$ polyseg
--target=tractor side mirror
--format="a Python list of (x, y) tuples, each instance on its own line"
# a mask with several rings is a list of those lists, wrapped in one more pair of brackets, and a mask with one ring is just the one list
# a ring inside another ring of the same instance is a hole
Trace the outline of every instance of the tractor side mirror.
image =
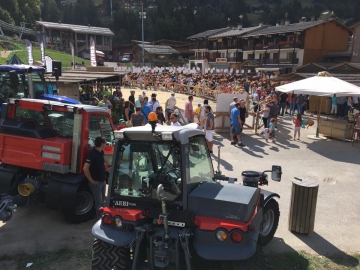
[(159, 184), (157, 188), (157, 197), (159, 201), (163, 201), (164, 197), (164, 188), (162, 184)]
[(17, 73), (15, 72), (17, 71), (12, 70), (14, 71), (9, 71), (10, 84), (11, 84), (12, 89), (17, 89), (19, 86), (19, 78)]
[(272, 171), (271, 176), (272, 180), (280, 182), (281, 180), (282, 170), (281, 166), (273, 165), (272, 167)]

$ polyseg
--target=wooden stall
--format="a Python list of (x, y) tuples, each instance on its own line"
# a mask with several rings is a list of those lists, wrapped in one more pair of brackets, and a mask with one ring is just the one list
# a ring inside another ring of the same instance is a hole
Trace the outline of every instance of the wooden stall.
[(353, 134), (353, 130), (354, 124), (343, 120), (343, 121), (333, 119), (326, 117), (320, 117), (319, 133), (324, 135), (327, 136), (343, 140), (349, 140), (352, 138)]

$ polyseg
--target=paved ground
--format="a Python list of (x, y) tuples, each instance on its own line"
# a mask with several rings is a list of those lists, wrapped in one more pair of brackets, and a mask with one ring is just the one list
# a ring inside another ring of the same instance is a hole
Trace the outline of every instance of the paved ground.
[[(253, 135), (252, 131), (245, 131), (243, 138), (244, 148), (240, 148), (230, 145), (227, 134), (216, 134), (216, 144), (221, 146), (221, 169), (223, 173), (233, 177), (240, 177), (242, 170), (270, 170), (272, 165), (281, 165), (283, 169), (282, 183), (270, 182), (267, 189), (281, 194), (280, 206), (281, 216), (278, 230), (273, 241), (265, 248), (265, 252), (279, 252), (295, 250), (303, 250), (322, 254), (338, 252), (360, 252), (359, 226), (360, 222), (359, 178), (360, 158), (360, 143), (352, 147), (350, 143), (335, 140), (315, 141), (306, 138), (306, 134), (314, 134), (316, 128), (302, 129), (302, 141), (289, 141), (293, 133), (289, 115), (279, 120), (278, 139), (277, 144), (267, 143), (258, 136)], [(42, 205), (21, 208), (10, 222), (0, 225), (0, 255), (10, 255), (23, 252), (32, 253), (39, 251), (51, 251), (66, 247), (81, 249), (91, 248), (93, 238), (91, 234), (91, 228), (95, 221), (85, 223), (77, 225), (68, 224), (54, 211), (48, 210)], [(301, 236), (290, 233), (287, 228), (291, 188), (291, 180), (295, 177), (307, 177), (315, 180), (320, 184), (315, 226), (315, 232), (309, 236)], [(214, 155), (214, 167), (217, 167), (216, 159)]]

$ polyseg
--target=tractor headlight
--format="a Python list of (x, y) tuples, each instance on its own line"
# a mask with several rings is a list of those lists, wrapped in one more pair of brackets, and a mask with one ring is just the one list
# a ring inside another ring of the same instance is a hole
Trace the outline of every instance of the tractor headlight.
[(120, 140), (124, 139), (124, 132), (120, 131), (114, 131), (114, 135), (115, 139), (122, 139)]
[(166, 141), (170, 141), (173, 139), (173, 135), (172, 132), (162, 132), (162, 135), (161, 133), (162, 140)]
[(121, 218), (117, 216), (117, 217), (114, 218), (114, 225), (118, 228), (122, 227), (122, 219)]
[(219, 241), (224, 242), (227, 238), (228, 237), (226, 232), (222, 230), (218, 230), (216, 233), (216, 237)]

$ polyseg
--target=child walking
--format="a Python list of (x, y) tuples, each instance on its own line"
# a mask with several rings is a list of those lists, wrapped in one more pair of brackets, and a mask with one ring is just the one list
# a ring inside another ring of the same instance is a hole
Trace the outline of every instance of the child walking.
[(294, 127), (294, 141), (296, 138), (296, 134), (298, 134), (298, 139), (296, 140), (300, 140), (300, 130), (301, 126), (302, 118), (300, 113), (298, 113), (296, 119), (293, 119)]
[(272, 141), (274, 144), (276, 140), (275, 137), (275, 128), (276, 118), (271, 118), (270, 120), (269, 127), (268, 127), (271, 132), (270, 136), (272, 140)]

